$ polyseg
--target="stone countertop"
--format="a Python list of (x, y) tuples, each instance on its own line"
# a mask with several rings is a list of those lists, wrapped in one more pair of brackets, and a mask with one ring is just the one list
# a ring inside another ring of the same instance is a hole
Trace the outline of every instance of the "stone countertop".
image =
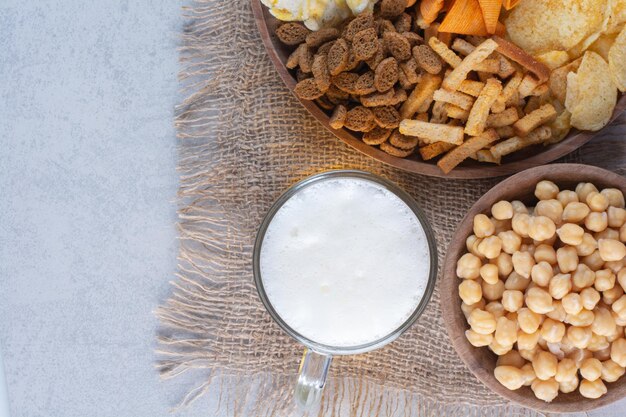
[[(182, 25), (180, 4), (174, 1), (116, 0), (89, 2), (74, 0), (24, 1), (6, 0), (0, 3), (0, 230), (0, 350), (3, 354), (11, 415), (58, 417), (109, 416), (164, 417), (188, 387), (184, 380), (161, 384), (153, 367), (156, 320), (151, 311), (167, 296), (176, 261), (175, 196), (177, 185), (175, 132), (173, 126), (173, 108), (177, 101), (177, 37)], [(603, 148), (594, 147), (589, 154), (617, 146), (616, 169), (624, 167), (623, 117), (621, 127), (609, 129)], [(215, 398), (204, 398), (178, 415), (203, 416)], [(588, 414), (595, 416), (619, 416), (626, 402)], [(0, 387), (0, 417), (4, 414)]]

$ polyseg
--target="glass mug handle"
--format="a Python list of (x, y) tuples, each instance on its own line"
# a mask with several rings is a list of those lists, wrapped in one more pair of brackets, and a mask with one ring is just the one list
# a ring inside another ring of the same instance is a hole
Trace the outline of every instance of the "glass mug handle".
[(332, 356), (318, 353), (307, 348), (304, 352), (300, 365), (298, 378), (295, 390), (295, 398), (298, 405), (304, 410), (312, 408), (320, 402), (322, 391), (325, 385), (328, 372), (332, 360)]

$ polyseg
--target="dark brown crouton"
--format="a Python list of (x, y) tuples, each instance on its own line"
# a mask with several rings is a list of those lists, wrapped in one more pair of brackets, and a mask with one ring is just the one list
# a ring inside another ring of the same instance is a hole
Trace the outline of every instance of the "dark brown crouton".
[(360, 95), (364, 95), (372, 93), (376, 91), (374, 84), (374, 71), (368, 71), (363, 74), (359, 76), (359, 78), (355, 84), (355, 88), (356, 94)]
[(406, 32), (401, 33), (409, 42), (412, 48), (413, 47), (424, 43), (424, 39), (421, 36), (414, 32), (410, 31), (406, 31)]
[(328, 54), (329, 50), (330, 50), (336, 41), (333, 40), (325, 43), (320, 46), (317, 51), (317, 54)]
[(372, 28), (368, 28), (357, 33), (354, 37), (352, 45), (352, 49), (354, 53), (356, 59), (363, 61), (368, 59), (375, 55), (378, 49), (378, 39), (376, 31)]
[(372, 57), (370, 59), (366, 60), (367, 65), (371, 68), (369, 69), (375, 70), (376, 68), (379, 64), (385, 57), (384, 48), (384, 43), (382, 39), (378, 39), (378, 48), (376, 54)]
[(380, 4), (380, 11), (382, 16), (387, 17), (395, 17), (400, 15), (404, 12), (407, 3), (406, 0), (382, 0)]
[(385, 129), (377, 126), (370, 131), (363, 134), (362, 138), (363, 142), (369, 145), (379, 145), (387, 140), (391, 133), (391, 129)]
[(407, 95), (405, 90), (398, 88), (396, 88), (392, 97), (389, 104), (393, 106), (394, 106), (407, 100)]
[(412, 19), (410, 15), (406, 13), (403, 13), (395, 20), (394, 25), (395, 27), (397, 32), (401, 33), (410, 31), (411, 27)]
[(362, 105), (368, 107), (374, 107), (390, 105), (394, 102), (394, 91), (395, 90), (391, 89), (383, 93), (374, 92), (368, 95), (361, 96), (360, 99)]
[(347, 112), (346, 117), (344, 122), (344, 126), (349, 129), (355, 131), (369, 131), (373, 129), (372, 124), (374, 121), (374, 116), (371, 110), (365, 107), (361, 106), (357, 106)]
[(358, 67), (362, 61), (356, 58), (353, 48), (349, 47), (349, 53), (348, 62), (345, 71), (350, 71)]
[(296, 72), (296, 80), (299, 82), (306, 79), (311, 78), (312, 78), (312, 74), (310, 73), (305, 73), (300, 69), (298, 68)]
[(295, 69), (299, 64), (299, 58), (300, 50), (296, 48), (289, 56), (285, 64), (285, 66), (289, 69)]
[(400, 69), (404, 74), (409, 82), (413, 84), (417, 83), (419, 80), (419, 72), (420, 70), (417, 63), (414, 59), (409, 59), (399, 65)]
[(327, 61), (327, 56), (324, 54), (316, 54), (312, 67), (312, 72), (316, 83), (321, 92), (326, 92), (330, 86), (330, 74), (328, 70)]
[(395, 57), (400, 62), (407, 60), (411, 57), (411, 47), (410, 43), (407, 38), (398, 33), (394, 32), (385, 32), (383, 36), (385, 50)]
[(329, 120), (330, 126), (334, 129), (341, 129), (344, 125), (346, 119), (347, 111), (346, 107), (342, 105), (335, 106), (335, 108)]
[(299, 98), (307, 100), (313, 100), (322, 96), (323, 92), (318, 88), (317, 84), (313, 78), (308, 78), (304, 80), (297, 83), (294, 89), (294, 91)]
[(315, 100), (316, 104), (320, 107), (325, 110), (333, 110), (336, 106), (329, 99), (324, 96), (321, 97)]
[(401, 158), (408, 157), (414, 152), (415, 148), (407, 149), (409, 150), (404, 150), (396, 147), (392, 145), (388, 142), (385, 142), (380, 145), (380, 149), (390, 155)]
[(382, 107), (376, 107), (372, 109), (374, 115), (374, 119), (378, 126), (391, 129), (398, 127), (400, 122), (400, 116), (398, 112), (394, 107), (390, 106), (384, 106)]
[(380, 18), (375, 21), (375, 27), (379, 36), (383, 36), (385, 32), (397, 32), (396, 28), (395, 27), (391, 21), (387, 19)]
[(332, 28), (323, 28), (317, 31), (309, 33), (306, 37), (306, 44), (311, 48), (316, 48), (327, 42), (338, 38), (340, 34), (338, 29)]
[(408, 136), (401, 134), (398, 130), (394, 130), (390, 136), (389, 141), (390, 144), (397, 148), (405, 150), (414, 149), (418, 144), (419, 138), (412, 136)]
[(398, 65), (396, 59), (392, 57), (383, 60), (377, 67), (375, 72), (374, 83), (375, 88), (380, 92), (385, 92), (392, 88), (398, 80)]
[(346, 69), (348, 63), (349, 55), (349, 48), (347, 42), (343, 39), (338, 39), (332, 46), (328, 52), (327, 59), (328, 68), (331, 75), (336, 75), (340, 73)]
[(336, 86), (340, 90), (346, 93), (353, 94), (357, 94), (355, 88), (356, 83), (359, 77), (359, 75), (355, 73), (347, 72), (343, 72), (331, 78), (332, 84)]
[(335, 85), (331, 84), (331, 85), (326, 93), (326, 97), (334, 104), (341, 104), (347, 102), (350, 97), (350, 94), (339, 89)]
[(430, 46), (426, 45), (419, 45), (412, 48), (413, 56), (418, 65), (427, 72), (431, 74), (439, 74), (442, 69), (442, 63), (438, 55), (434, 52)]
[(404, 72), (400, 69), (398, 72), (398, 82), (401, 88), (405, 90), (413, 88), (415, 85), (415, 83), (411, 83), (406, 76)]
[(297, 45), (305, 41), (306, 37), (311, 31), (304, 26), (300, 23), (294, 22), (290, 22), (281, 25), (277, 28), (275, 32), (277, 36), (281, 42), (287, 45)]
[(355, 35), (359, 32), (366, 29), (374, 27), (374, 19), (372, 13), (368, 11), (362, 13), (352, 20), (346, 27), (343, 32), (342, 37), (348, 41), (352, 42)]
[(311, 73), (311, 67), (313, 63), (314, 55), (311, 49), (307, 45), (305, 42), (298, 47), (299, 53), (298, 61), (301, 70), (306, 73)]

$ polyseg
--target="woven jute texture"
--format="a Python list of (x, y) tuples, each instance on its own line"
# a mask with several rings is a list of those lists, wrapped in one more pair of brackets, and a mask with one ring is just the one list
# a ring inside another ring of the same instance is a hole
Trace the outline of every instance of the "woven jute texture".
[[(256, 27), (248, 0), (207, 0), (195, 2), (183, 11), (186, 17), (182, 40), (180, 80), (185, 100), (179, 105), (176, 122), (180, 143), (179, 235), (180, 247), (178, 273), (172, 283), (172, 295), (156, 312), (161, 324), (158, 335), (157, 367), (164, 380), (185, 373), (196, 385), (180, 403), (185, 406), (204, 394), (220, 397), (214, 415), (300, 415), (291, 398), (302, 348), (280, 330), (264, 309), (254, 286), (251, 266), (253, 242), (259, 223), (275, 199), (290, 185), (314, 173), (337, 168), (363, 169), (394, 181), (412, 195), (425, 212), (436, 234), (440, 266), (455, 228), (466, 210), (498, 180), (443, 180), (402, 172), (363, 156), (338, 140), (309, 115), (282, 83), (267, 56)], [(333, 416), (450, 415), (537, 415), (531, 411), (508, 404), (484, 387), (464, 366), (450, 344), (441, 318), (438, 287), (422, 317), (401, 338), (382, 349), (363, 355), (335, 358), (321, 407), (313, 415)]]

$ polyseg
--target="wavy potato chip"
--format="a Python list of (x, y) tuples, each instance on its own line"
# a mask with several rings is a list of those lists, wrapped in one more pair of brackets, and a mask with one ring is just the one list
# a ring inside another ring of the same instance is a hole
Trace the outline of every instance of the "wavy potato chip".
[(594, 34), (600, 32), (607, 19), (607, 13), (609, 0), (523, 0), (511, 12), (505, 22), (507, 32), (513, 42), (528, 52), (534, 55), (545, 52), (558, 50), (567, 51)]
[(598, 53), (604, 59), (608, 61), (608, 54), (610, 49), (614, 42), (617, 35), (616, 33), (612, 34), (604, 33), (592, 44), (589, 46), (588, 50)]
[(626, 21), (626, 0), (612, 0), (612, 5), (608, 23), (606, 33), (616, 33), (620, 32), (623, 26)]
[(550, 51), (536, 56), (536, 59), (544, 64), (550, 68), (551, 71), (562, 66), (566, 64), (570, 61), (570, 57), (568, 53), (564, 51)]
[(612, 80), (608, 64), (601, 56), (594, 52), (586, 52), (576, 73), (570, 72), (567, 76), (567, 88), (565, 102), (565, 107), (571, 114), (571, 125), (582, 130), (597, 131), (607, 124), (613, 112), (617, 98), (617, 88)]
[(626, 25), (616, 38), (608, 53), (608, 64), (612, 80), (619, 90), (623, 92), (626, 91)]

